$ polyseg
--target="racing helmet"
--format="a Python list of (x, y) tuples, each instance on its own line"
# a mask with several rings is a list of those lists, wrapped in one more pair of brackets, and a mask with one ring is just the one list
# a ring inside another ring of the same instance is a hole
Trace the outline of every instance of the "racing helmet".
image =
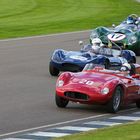
[(125, 63), (123, 64), (122, 65), (122, 66), (120, 70), (121, 71), (130, 71), (131, 69), (131, 65), (129, 63)]
[(134, 23), (138, 20), (138, 16), (136, 14), (132, 14), (128, 16), (126, 21), (128, 25), (129, 24), (136, 24)]
[(97, 38), (93, 38), (95, 39), (92, 39), (92, 48), (93, 52), (98, 53), (100, 48), (101, 48), (102, 43), (101, 39)]

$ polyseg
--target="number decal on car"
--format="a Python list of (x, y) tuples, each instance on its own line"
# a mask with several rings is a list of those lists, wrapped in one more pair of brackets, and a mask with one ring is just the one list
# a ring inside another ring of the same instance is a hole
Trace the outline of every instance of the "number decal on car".
[(83, 79), (82, 79), (78, 82), (82, 84), (90, 85), (90, 86), (94, 84), (94, 82), (89, 80)]
[(86, 84), (89, 85), (93, 85), (95, 83), (92, 81), (87, 81)]
[(112, 33), (108, 35), (108, 39), (112, 41), (118, 41), (123, 40), (126, 36), (126, 35), (119, 33)]

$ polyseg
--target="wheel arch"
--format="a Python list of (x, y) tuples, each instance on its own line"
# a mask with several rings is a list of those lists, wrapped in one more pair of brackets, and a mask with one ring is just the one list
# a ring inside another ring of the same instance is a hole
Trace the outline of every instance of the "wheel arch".
[[(123, 91), (124, 89), (122, 84), (120, 83), (121, 84), (116, 84), (116, 86), (114, 86), (114, 90), (111, 98), (107, 104), (107, 108), (108, 112), (112, 113), (116, 113), (120, 108), (120, 107), (122, 104), (123, 98), (124, 96)], [(119, 87), (121, 92), (119, 94), (121, 95), (118, 96), (117, 94), (119, 93), (115, 92), (118, 90)]]
[(118, 83), (114, 89), (117, 89), (115, 88), (120, 87), (122, 90), (122, 99), (120, 100), (123, 100), (125, 91), (124, 85), (120, 83), (119, 84)]

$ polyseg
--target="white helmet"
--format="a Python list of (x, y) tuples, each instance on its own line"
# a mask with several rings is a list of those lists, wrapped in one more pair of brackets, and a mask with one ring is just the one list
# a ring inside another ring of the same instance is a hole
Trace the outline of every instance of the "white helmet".
[(131, 65), (128, 63), (124, 63), (121, 68), (120, 70), (123, 71), (130, 71), (131, 69)]
[(102, 40), (98, 38), (94, 38), (92, 41), (92, 48), (95, 53), (98, 53), (100, 48), (101, 48), (102, 41), (100, 41)]

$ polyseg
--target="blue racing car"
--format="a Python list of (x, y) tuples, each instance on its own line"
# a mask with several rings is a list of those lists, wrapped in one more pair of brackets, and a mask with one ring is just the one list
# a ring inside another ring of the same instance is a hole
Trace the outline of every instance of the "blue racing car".
[(104, 45), (99, 38), (95, 38), (94, 40), (93, 38), (92, 44), (84, 45), (80, 51), (67, 51), (62, 49), (58, 49), (54, 51), (50, 61), (49, 69), (50, 73), (52, 76), (56, 76), (58, 75), (60, 71), (70, 71), (75, 72), (82, 71), (82, 70), (87, 63), (91, 63), (104, 65), (106, 69), (115, 69), (121, 67), (123, 63), (136, 63), (136, 56), (134, 52), (130, 50), (122, 50), (118, 45), (114, 43), (110, 49), (109, 47)]

